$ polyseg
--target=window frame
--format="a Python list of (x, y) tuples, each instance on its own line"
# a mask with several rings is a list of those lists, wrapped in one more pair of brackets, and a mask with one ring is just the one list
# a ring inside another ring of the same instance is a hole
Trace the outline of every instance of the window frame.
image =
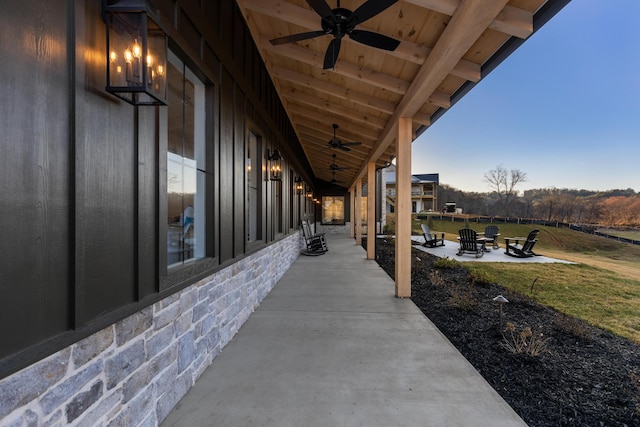
[(170, 263), (168, 252), (169, 237), (168, 210), (169, 188), (168, 184), (169, 140), (169, 106), (158, 108), (159, 132), (158, 158), (160, 173), (158, 222), (159, 226), (159, 252), (158, 264), (159, 290), (162, 291), (191, 280), (201, 272), (209, 271), (216, 266), (215, 250), (212, 235), (214, 227), (213, 200), (214, 187), (213, 182), (214, 160), (211, 154), (214, 150), (214, 142), (211, 130), (211, 121), (215, 119), (212, 108), (214, 92), (211, 83), (200, 76), (198, 70), (193, 68), (193, 64), (174, 51), (169, 50), (167, 58), (186, 78), (194, 84), (194, 154), (196, 165), (196, 185), (199, 202), (194, 204), (197, 218), (202, 218), (203, 226), (197, 229), (197, 237), (202, 243), (197, 250), (199, 255), (180, 263)]
[[(244, 153), (245, 163), (245, 172), (244, 176), (245, 184), (245, 204), (245, 244), (248, 251), (264, 243), (265, 238), (264, 221), (263, 223), (264, 211), (264, 182), (266, 174), (266, 165), (264, 151), (264, 140), (261, 134), (255, 128), (250, 126), (247, 130), (247, 134)], [(251, 190), (249, 176), (251, 172), (255, 173), (255, 211), (252, 217)], [(251, 154), (252, 137), (255, 139), (255, 156), (249, 157)], [(253, 226), (252, 221), (255, 221), (255, 236), (251, 235)], [(255, 160), (255, 164), (251, 163), (251, 169), (249, 169), (249, 162)]]

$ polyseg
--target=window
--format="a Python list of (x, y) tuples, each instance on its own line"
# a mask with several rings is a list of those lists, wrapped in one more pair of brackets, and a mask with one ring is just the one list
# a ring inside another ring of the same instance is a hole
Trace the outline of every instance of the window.
[(262, 239), (261, 218), (261, 212), (262, 164), (262, 151), (260, 138), (254, 133), (249, 130), (249, 136), (246, 147), (246, 220), (247, 242), (254, 242)]
[(344, 210), (344, 196), (322, 196), (322, 224), (335, 225), (345, 225)]
[(169, 52), (167, 67), (168, 99), (169, 103), (168, 110), (167, 187), (167, 267), (171, 268), (205, 256), (205, 176), (206, 172), (205, 157), (205, 86), (173, 53)]

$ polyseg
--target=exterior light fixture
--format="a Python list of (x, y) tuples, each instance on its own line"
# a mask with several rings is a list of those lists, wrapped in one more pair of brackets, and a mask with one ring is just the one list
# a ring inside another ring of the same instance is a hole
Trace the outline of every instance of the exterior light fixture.
[(306, 193), (306, 197), (309, 199), (313, 199), (313, 192), (311, 188), (307, 188)]
[(295, 189), (296, 193), (298, 196), (302, 195), (304, 188), (303, 182), (301, 177), (297, 177), (295, 180)]
[(103, 0), (103, 14), (106, 25), (107, 54), (106, 59), (107, 81), (106, 90), (121, 99), (133, 105), (167, 105), (167, 36), (165, 32), (160, 26), (150, 5), (147, 0)]
[(503, 307), (502, 309), (503, 304), (510, 302), (504, 297), (505, 296), (499, 295), (494, 298), (493, 297), (493, 301), (499, 304), (500, 325), (500, 331), (502, 331), (503, 325)]
[(268, 150), (268, 155), (270, 176), (270, 180), (275, 181), (281, 181), (282, 177), (282, 168), (281, 161), (282, 163), (282, 158), (278, 150), (279, 149), (275, 149), (270, 154)]

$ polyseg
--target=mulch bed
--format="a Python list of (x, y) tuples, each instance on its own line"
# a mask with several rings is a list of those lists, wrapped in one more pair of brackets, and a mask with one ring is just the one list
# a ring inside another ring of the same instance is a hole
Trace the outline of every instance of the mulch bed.
[[(459, 264), (452, 268), (436, 268), (434, 264), (438, 258), (413, 248), (412, 277), (412, 300), (520, 416), (531, 426), (640, 426), (640, 345), (592, 326), (580, 320), (566, 316), (495, 284), (472, 283), (467, 270)], [(377, 261), (390, 276), (394, 278), (394, 242), (378, 238), (376, 246)], [(516, 353), (505, 347), (509, 341), (513, 346), (522, 334), (529, 345), (521, 347), (522, 352)], [(498, 305), (492, 298), (502, 294), (509, 302), (503, 305), (502, 327)], [(532, 336), (540, 346), (541, 354), (527, 355), (526, 350), (535, 351), (535, 345), (529, 344)], [(525, 330), (531, 328), (531, 337)]]

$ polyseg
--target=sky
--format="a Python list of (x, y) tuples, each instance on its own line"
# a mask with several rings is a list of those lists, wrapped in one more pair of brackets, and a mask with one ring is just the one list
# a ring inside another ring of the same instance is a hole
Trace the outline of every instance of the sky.
[(484, 180), (484, 174), (500, 165), (507, 170), (517, 169), (527, 174), (527, 180), (516, 187), (520, 191), (536, 188), (561, 188), (594, 190), (625, 189), (630, 188), (640, 192), (640, 24), (640, 0), (573, 0), (566, 6), (412, 143), (412, 174), (439, 173), (440, 182), (465, 191), (488, 192), (492, 189)]

